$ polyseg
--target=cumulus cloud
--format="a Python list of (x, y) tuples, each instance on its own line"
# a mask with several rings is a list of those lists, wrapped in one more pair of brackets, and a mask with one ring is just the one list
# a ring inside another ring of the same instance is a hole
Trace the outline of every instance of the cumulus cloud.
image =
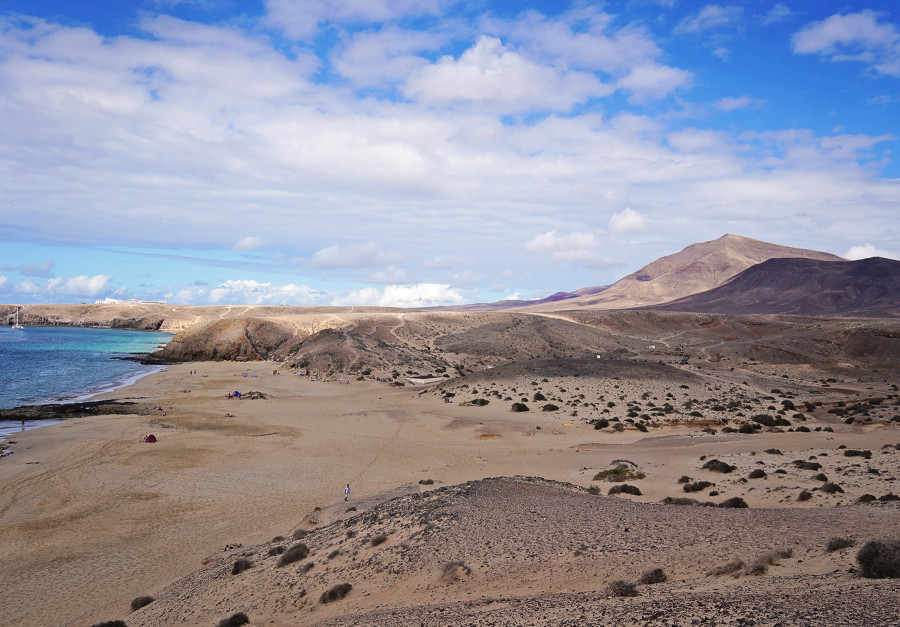
[(869, 243), (862, 245), (857, 245), (853, 246), (841, 256), (849, 260), (857, 260), (874, 257), (880, 257), (897, 260), (900, 260), (900, 254), (876, 248), (873, 244)]
[(406, 16), (427, 15), (436, 15), (440, 13), (441, 0), (267, 0), (266, 4), (268, 24), (281, 30), (288, 36), (298, 40), (307, 40), (316, 33), (320, 24), (328, 21), (367, 23), (389, 21)]
[(610, 217), (609, 228), (610, 232), (614, 234), (620, 234), (633, 231), (642, 231), (647, 229), (647, 225), (645, 219), (639, 212), (635, 211), (630, 208), (626, 208), (622, 212), (614, 214)]
[(599, 244), (593, 233), (575, 232), (565, 235), (558, 235), (556, 230), (552, 230), (525, 243), (524, 248), (527, 252), (549, 256), (550, 261), (558, 263), (569, 263), (581, 265), (598, 266), (614, 265), (616, 262), (612, 259), (600, 256), (598, 250)]
[(841, 61), (855, 61), (864, 63), (877, 75), (900, 76), (900, 32), (895, 24), (881, 21), (878, 13), (870, 10), (866, 10), (856, 13), (832, 15), (824, 20), (810, 23), (792, 37), (793, 51), (798, 54), (817, 54), (834, 62)]
[[(245, 279), (243, 280), (227, 280), (208, 292), (209, 301), (214, 304), (243, 304), (310, 305), (321, 304), (329, 297), (328, 293), (303, 285), (290, 284), (282, 285), (274, 285), (269, 282), (259, 282), (255, 280)], [(203, 289), (194, 292), (186, 291), (179, 292), (177, 298), (187, 300), (203, 295)]]
[(93, 276), (81, 275), (69, 278), (61, 277), (53, 278), (45, 282), (39, 283), (26, 279), (16, 285), (12, 286), (15, 291), (20, 293), (40, 295), (51, 299), (60, 296), (84, 298), (95, 298), (111, 294), (110, 283), (112, 276), (102, 274)]
[(777, 3), (765, 15), (762, 20), (763, 25), (769, 25), (781, 22), (785, 20), (795, 13), (786, 5), (782, 3)]
[(429, 64), (429, 60), (417, 53), (436, 49), (445, 42), (445, 38), (429, 32), (415, 31), (389, 26), (377, 31), (365, 31), (348, 35), (347, 39), (340, 49), (333, 55), (332, 67), (358, 87), (384, 87), (402, 82), (412, 74)]
[(636, 102), (665, 97), (680, 88), (689, 86), (693, 79), (691, 73), (677, 68), (651, 63), (633, 69), (630, 74), (619, 79), (615, 85), (619, 88), (631, 92), (631, 99)]
[(248, 236), (235, 243), (232, 250), (238, 251), (249, 252), (263, 247), (263, 241), (257, 237)]
[(613, 91), (612, 87), (604, 84), (593, 74), (579, 71), (567, 71), (533, 62), (517, 52), (506, 47), (497, 37), (481, 36), (474, 46), (465, 51), (459, 58), (445, 56), (414, 74), (406, 82), (402, 90), (409, 97), (427, 103), (477, 103), (481, 106), (492, 106), (505, 111), (520, 111), (538, 108), (565, 111), (590, 98), (608, 95)]
[(743, 7), (737, 6), (724, 6), (711, 4), (705, 6), (695, 14), (684, 18), (675, 26), (674, 33), (696, 33), (728, 26), (738, 21), (743, 13)]
[(387, 254), (383, 252), (378, 244), (374, 242), (369, 242), (364, 244), (347, 246), (335, 245), (318, 250), (313, 255), (312, 262), (315, 267), (325, 269), (374, 267), (387, 265), (397, 259), (397, 255)]
[(405, 269), (395, 266), (389, 266), (383, 270), (373, 273), (368, 276), (368, 282), (382, 284), (410, 283), (414, 280)]
[(464, 299), (461, 293), (447, 284), (420, 283), (415, 285), (388, 285), (382, 290), (370, 287), (351, 292), (345, 296), (334, 299), (331, 303), (336, 306), (359, 305), (411, 308), (457, 304), (463, 303)]

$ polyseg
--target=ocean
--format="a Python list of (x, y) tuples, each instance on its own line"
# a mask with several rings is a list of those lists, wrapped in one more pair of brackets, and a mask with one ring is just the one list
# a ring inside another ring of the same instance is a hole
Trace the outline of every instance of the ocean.
[[(168, 343), (172, 336), (168, 333), (68, 327), (29, 327), (19, 330), (0, 326), (0, 408), (4, 409), (24, 405), (79, 400), (126, 385), (145, 375), (161, 370), (161, 366), (148, 366), (122, 358), (138, 354), (147, 354)], [(0, 439), (21, 428), (20, 424), (0, 421)], [(25, 424), (29, 427), (40, 425), (36, 422)]]

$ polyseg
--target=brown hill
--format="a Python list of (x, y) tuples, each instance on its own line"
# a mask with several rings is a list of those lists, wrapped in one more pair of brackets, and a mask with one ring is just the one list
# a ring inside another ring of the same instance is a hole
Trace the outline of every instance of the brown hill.
[(804, 258), (828, 261), (843, 261), (840, 257), (827, 253), (778, 245), (735, 235), (727, 234), (717, 239), (691, 245), (677, 253), (663, 257), (649, 264), (632, 274), (625, 277), (601, 292), (553, 303), (546, 303), (522, 308), (531, 311), (545, 311), (580, 308), (610, 309), (639, 307), (663, 303), (679, 298), (706, 291), (722, 284), (745, 269), (772, 258)]
[(793, 259), (779, 258), (765, 261), (742, 272), (723, 285), (708, 291), (652, 307), (657, 310), (698, 312), (702, 313), (819, 315), (866, 317), (900, 317), (900, 261), (878, 258), (872, 258), (855, 261), (823, 261), (812, 259)]

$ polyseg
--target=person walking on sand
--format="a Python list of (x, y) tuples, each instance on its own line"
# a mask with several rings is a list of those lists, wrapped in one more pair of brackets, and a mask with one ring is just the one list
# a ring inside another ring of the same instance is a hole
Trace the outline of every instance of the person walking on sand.
[(345, 502), (349, 500), (350, 490), (350, 484), (348, 483), (344, 491), (345, 498)]

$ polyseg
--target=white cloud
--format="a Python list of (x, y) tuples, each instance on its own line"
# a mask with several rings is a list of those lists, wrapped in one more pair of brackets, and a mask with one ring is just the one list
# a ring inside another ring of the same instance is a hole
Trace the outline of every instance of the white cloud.
[(794, 35), (792, 39), (794, 53), (802, 54), (817, 54), (832, 61), (855, 61), (865, 63), (875, 74), (895, 76), (900, 76), (900, 34), (896, 25), (880, 21), (879, 13), (869, 10), (865, 10), (857, 13), (832, 15), (824, 20), (810, 23)]
[(449, 269), (464, 264), (471, 263), (456, 255), (441, 255), (425, 261), (424, 261), (422, 265), (427, 268), (434, 269)]
[(724, 6), (711, 4), (705, 6), (695, 15), (685, 17), (677, 24), (674, 30), (677, 33), (697, 33), (708, 30), (729, 26), (739, 20), (743, 14), (743, 7), (737, 6)]
[[(255, 280), (227, 280), (208, 292), (208, 297), (210, 302), (214, 304), (259, 304), (310, 305), (323, 304), (330, 295), (325, 292), (311, 288), (305, 285), (288, 284), (284, 285), (274, 285), (269, 282), (259, 282)], [(183, 290), (178, 293), (178, 299), (195, 300), (204, 294), (204, 290)]]
[(392, 265), (381, 271), (373, 273), (368, 276), (367, 281), (372, 283), (383, 284), (412, 283), (414, 280), (411, 276), (405, 269)]
[(389, 26), (377, 31), (367, 31), (356, 33), (348, 37), (348, 41), (334, 55), (332, 61), (334, 67), (342, 76), (349, 78), (356, 87), (383, 87), (401, 82), (414, 73), (430, 63), (426, 58), (415, 53), (436, 49), (444, 42), (444, 38), (428, 32), (414, 31)]
[(353, 245), (344, 247), (335, 245), (318, 250), (313, 255), (312, 262), (315, 267), (324, 269), (341, 268), (361, 268), (382, 266), (387, 265), (397, 259), (397, 255), (387, 254), (383, 252), (378, 244), (374, 242), (369, 242), (361, 245)]
[(759, 100), (746, 96), (730, 98), (730, 97), (723, 98), (715, 102), (715, 107), (720, 110), (728, 112), (736, 110), (758, 106), (761, 104)]
[(615, 265), (615, 261), (609, 258), (600, 256), (598, 252), (599, 245), (593, 233), (574, 232), (567, 235), (558, 235), (555, 229), (531, 239), (524, 245), (524, 249), (530, 253), (548, 255), (551, 261), (557, 263), (567, 263), (580, 265), (597, 266)]
[(767, 13), (762, 20), (763, 25), (768, 25), (782, 22), (795, 13), (786, 5), (782, 3), (776, 3)]
[(402, 88), (406, 95), (425, 103), (476, 103), (506, 111), (521, 111), (533, 109), (547, 109), (565, 111), (585, 100), (610, 94), (613, 88), (604, 84), (591, 73), (561, 70), (533, 62), (507, 47), (496, 37), (483, 36), (457, 59), (445, 56), (411, 76)]
[(59, 277), (40, 283), (25, 279), (17, 285), (11, 285), (12, 289), (17, 292), (27, 294), (33, 294), (51, 298), (58, 297), (86, 297), (95, 298), (109, 295), (111, 291), (109, 284), (113, 276), (100, 274), (93, 276), (81, 275), (69, 278)]
[(367, 23), (389, 21), (409, 15), (436, 15), (440, 13), (441, 0), (266, 0), (267, 21), (270, 25), (280, 29), (288, 36), (300, 40), (308, 39), (316, 33), (320, 24), (329, 21)]
[(879, 249), (870, 243), (863, 245), (857, 245), (853, 246), (841, 256), (849, 260), (857, 260), (874, 257), (880, 257), (897, 260), (900, 260), (900, 253), (896, 253)]
[(262, 240), (257, 237), (248, 236), (235, 243), (232, 250), (248, 252), (259, 249), (264, 245)]
[(630, 208), (626, 208), (622, 212), (614, 214), (610, 217), (609, 228), (610, 232), (614, 234), (618, 234), (635, 231), (643, 231), (647, 229), (646, 219), (638, 212)]
[(371, 287), (349, 293), (345, 296), (334, 299), (331, 304), (337, 306), (352, 305), (362, 305), (411, 308), (459, 304), (464, 303), (464, 298), (460, 292), (446, 284), (421, 283), (416, 285), (388, 285), (382, 291)]
[(55, 263), (51, 261), (48, 261), (41, 264), (30, 263), (17, 266), (3, 266), (2, 269), (9, 271), (15, 271), (24, 276), (28, 276), (46, 278), (50, 278), (54, 276), (54, 269)]
[(517, 301), (522, 300), (522, 296), (520, 292), (515, 292), (502, 299), (504, 301)]
[(4, 290), (8, 282), (8, 278), (4, 275), (0, 275), (0, 290)]
[(689, 86), (693, 81), (691, 73), (677, 68), (651, 63), (633, 69), (631, 73), (617, 81), (616, 87), (631, 92), (631, 99), (639, 103), (649, 99), (663, 98), (678, 89)]

